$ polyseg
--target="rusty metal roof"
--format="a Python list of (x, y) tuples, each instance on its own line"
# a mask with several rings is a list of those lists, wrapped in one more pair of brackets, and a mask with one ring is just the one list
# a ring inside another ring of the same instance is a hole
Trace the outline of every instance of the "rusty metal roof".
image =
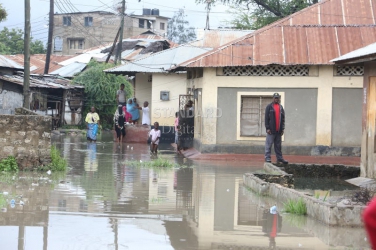
[(23, 66), (20, 64), (11, 59), (10, 59), (3, 55), (0, 55), (0, 67), (11, 68), (21, 70), (23, 70)]
[(255, 31), (250, 30), (235, 30), (221, 29), (209, 30), (201, 29), (197, 31), (197, 41), (196, 41), (189, 43), (193, 46), (209, 48), (214, 48), (228, 43), (253, 32)]
[[(32, 54), (34, 55), (30, 55), (30, 69), (31, 67), (30, 73), (35, 74), (44, 74), (44, 70), (46, 58), (46, 54)], [(62, 66), (57, 63), (59, 63), (73, 57), (73, 55), (51, 55), (50, 61), (49, 72), (51, 72), (58, 69), (62, 67)], [(7, 58), (14, 61), (19, 64), (22, 65), (24, 64), (24, 55), (22, 54), (17, 54), (15, 55), (3, 55)]]
[[(45, 76), (39, 76), (33, 75), (35, 76), (30, 76), (30, 88), (39, 88), (60, 89), (83, 89), (84, 87), (85, 86), (71, 84), (69, 80), (52, 76), (45, 75)], [(16, 75), (4, 75), (0, 76), (0, 80), (2, 80), (14, 83), (23, 86), (24, 77), (23, 74), (18, 74)]]
[(309, 64), (332, 64), (331, 60), (354, 50), (376, 42), (376, 3), (372, 4), (373, 0), (324, 0), (318, 3), (271, 24), (241, 38), (227, 44), (219, 47), (212, 51), (182, 63), (177, 67), (212, 67), (235, 66), (257, 65), (278, 64), (286, 65)]

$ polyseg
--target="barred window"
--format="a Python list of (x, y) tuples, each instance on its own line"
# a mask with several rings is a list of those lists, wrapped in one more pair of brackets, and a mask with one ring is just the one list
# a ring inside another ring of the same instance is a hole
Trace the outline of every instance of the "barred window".
[(93, 26), (93, 17), (85, 17), (84, 22), (85, 20), (85, 26)]
[(272, 102), (272, 97), (268, 96), (242, 96), (241, 98), (240, 131), (240, 135), (246, 137), (255, 137), (266, 136), (265, 124), (264, 119), (265, 113), (265, 109), (268, 104)]
[(335, 76), (363, 76), (364, 74), (364, 66), (360, 65), (346, 65), (342, 66), (336, 66), (335, 69)]
[(245, 66), (223, 67), (223, 75), (228, 76), (309, 76), (309, 66), (305, 65), (293, 65), (289, 66), (281, 65), (270, 65), (266, 66)]

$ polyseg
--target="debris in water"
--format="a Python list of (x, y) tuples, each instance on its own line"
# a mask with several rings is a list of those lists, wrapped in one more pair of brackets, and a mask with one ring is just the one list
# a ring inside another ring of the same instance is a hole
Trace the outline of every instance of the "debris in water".
[(8, 195), (10, 193), (6, 192), (3, 192), (3, 195)]
[(22, 206), (24, 205), (24, 202), (21, 200), (19, 204)]
[(225, 191), (229, 192), (231, 190), (228, 189)]
[(133, 147), (131, 147), (131, 150), (133, 150)]
[(47, 173), (49, 176), (51, 174), (51, 170), (48, 170)]
[(129, 145), (127, 145), (127, 149), (129, 149)]

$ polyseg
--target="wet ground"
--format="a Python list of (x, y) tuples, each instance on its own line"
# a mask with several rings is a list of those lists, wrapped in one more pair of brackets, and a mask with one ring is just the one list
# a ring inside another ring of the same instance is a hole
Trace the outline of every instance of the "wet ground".
[(280, 209), (283, 205), (272, 199), (258, 196), (242, 186), (242, 175), (247, 172), (261, 171), (262, 167), (260, 163), (229, 161), (203, 161), (192, 162), (174, 154), (171, 145), (161, 145), (161, 155), (185, 167), (169, 169), (154, 169), (130, 166), (129, 162), (149, 161), (150, 157), (147, 145), (136, 144), (119, 146), (112, 142), (112, 135), (104, 133), (97, 144), (88, 144), (84, 138), (67, 136), (55, 138), (55, 142), (69, 162), (70, 169), (66, 174), (24, 173), (0, 176), (0, 190), (8, 201), (0, 214), (0, 249), (28, 249), (32, 250), (47, 249), (57, 250), (64, 249), (138, 249), (268, 249), (272, 248), (283, 249), (368, 249), (368, 243), (363, 229), (329, 227), (306, 217), (284, 214), (270, 215), (268, 208), (276, 203)]

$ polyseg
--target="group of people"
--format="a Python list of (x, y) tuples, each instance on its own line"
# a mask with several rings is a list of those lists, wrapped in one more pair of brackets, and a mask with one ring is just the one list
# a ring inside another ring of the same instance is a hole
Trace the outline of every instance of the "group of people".
[(126, 93), (124, 89), (125, 85), (121, 83), (119, 91), (117, 91), (116, 98), (118, 106), (115, 112), (114, 117), (115, 130), (117, 135), (117, 139), (120, 143), (125, 135), (125, 124), (138, 124), (140, 117), (139, 111), (142, 110), (142, 120), (141, 125), (150, 125), (150, 118), (149, 103), (146, 101), (144, 102), (143, 107), (140, 107), (138, 103), (136, 98), (129, 98), (126, 102)]

